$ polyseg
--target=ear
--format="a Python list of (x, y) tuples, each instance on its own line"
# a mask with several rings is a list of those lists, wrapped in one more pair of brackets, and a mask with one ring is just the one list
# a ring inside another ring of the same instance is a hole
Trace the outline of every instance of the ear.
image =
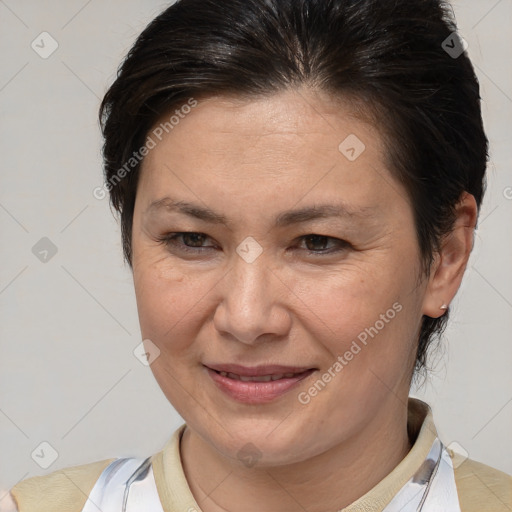
[(430, 268), (430, 275), (423, 303), (423, 314), (433, 318), (437, 318), (445, 314), (445, 308), (441, 310), (441, 306), (450, 304), (458, 290), (460, 286), (474, 242), (474, 231), (478, 214), (478, 209), (474, 196), (465, 192), (461, 196), (456, 208), (456, 218), (453, 230), (442, 239), (440, 250)]

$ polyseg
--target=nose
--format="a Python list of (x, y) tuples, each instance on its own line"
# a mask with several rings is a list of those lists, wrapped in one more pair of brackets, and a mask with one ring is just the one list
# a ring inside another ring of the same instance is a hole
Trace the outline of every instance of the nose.
[(271, 269), (262, 254), (254, 261), (249, 263), (236, 255), (231, 269), (219, 285), (221, 289), (221, 299), (214, 316), (214, 325), (221, 334), (228, 335), (240, 342), (251, 345), (266, 340), (286, 336), (291, 326), (290, 312), (287, 304), (292, 294), (276, 273), (276, 271)]

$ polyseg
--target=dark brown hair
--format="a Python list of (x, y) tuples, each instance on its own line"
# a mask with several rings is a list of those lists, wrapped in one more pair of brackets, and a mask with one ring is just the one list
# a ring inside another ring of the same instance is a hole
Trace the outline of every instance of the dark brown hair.
[[(131, 238), (133, 215), (140, 163), (136, 162), (119, 180), (119, 171), (145, 143), (149, 131), (164, 114), (194, 98), (223, 95), (233, 95), (248, 98), (272, 94), (303, 85), (341, 97), (357, 97), (375, 117), (387, 143), (389, 169), (406, 187), (413, 206), (419, 245), (426, 274), (442, 239), (453, 227), (454, 209), (464, 190), (473, 195), (479, 208), (484, 194), (488, 146), (482, 123), (478, 82), (467, 54), (463, 52), (449, 5), (439, 0), (179, 0), (154, 19), (140, 35), (119, 69), (117, 78), (104, 97), (100, 110), (106, 182), (111, 204), (120, 215), (125, 260), (131, 265)], [(425, 369), (428, 346), (443, 332), (448, 316), (448, 312), (437, 320), (424, 315), (418, 344), (415, 371)]]

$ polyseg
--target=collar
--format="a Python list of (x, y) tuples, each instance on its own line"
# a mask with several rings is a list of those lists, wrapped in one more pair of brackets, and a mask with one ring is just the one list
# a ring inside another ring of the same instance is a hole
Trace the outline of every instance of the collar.
[(428, 404), (418, 399), (409, 397), (408, 402), (408, 421), (407, 425), (409, 437), (413, 446), (404, 459), (382, 480), (368, 492), (343, 510), (343, 512), (380, 512), (389, 504), (398, 492), (402, 489), (421, 466), (428, 455), (437, 436), (437, 431), (434, 424), (432, 411)]

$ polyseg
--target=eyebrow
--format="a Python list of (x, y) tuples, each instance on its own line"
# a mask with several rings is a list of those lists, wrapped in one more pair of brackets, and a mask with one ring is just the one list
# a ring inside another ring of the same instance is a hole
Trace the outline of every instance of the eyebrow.
[[(349, 206), (343, 203), (339, 204), (330, 204), (314, 205), (307, 207), (282, 212), (276, 216), (274, 226), (279, 228), (301, 223), (305, 223), (313, 220), (337, 217), (339, 218), (346, 217), (353, 219), (361, 219), (368, 218), (376, 208), (368, 206), (360, 207)], [(220, 224), (229, 228), (231, 224), (229, 220), (223, 215), (203, 206), (186, 201), (179, 201), (168, 197), (151, 202), (145, 212), (150, 215), (162, 212), (176, 212), (213, 224)]]

